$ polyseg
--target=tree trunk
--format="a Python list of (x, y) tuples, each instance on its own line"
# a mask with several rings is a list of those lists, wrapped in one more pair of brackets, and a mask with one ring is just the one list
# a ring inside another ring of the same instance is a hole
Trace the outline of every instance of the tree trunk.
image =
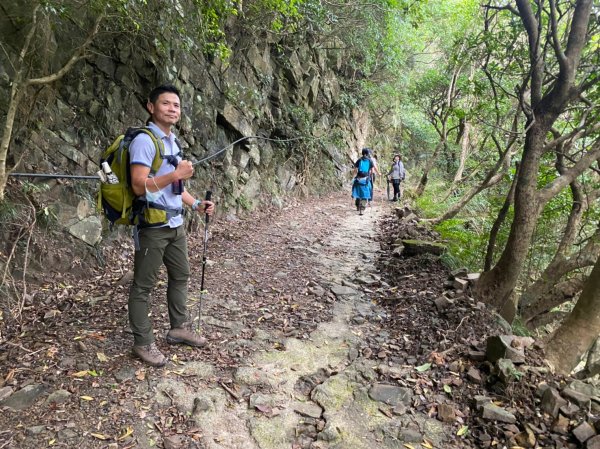
[(12, 133), (18, 105), (21, 97), (19, 88), (18, 81), (14, 81), (11, 90), (8, 112), (7, 113), (2, 138), (0, 141), (0, 203), (4, 200), (5, 189), (8, 178), (8, 173), (6, 166), (8, 152), (12, 138)]
[[(467, 177), (463, 177), (467, 159), (472, 151), (473, 151), (471, 135), (472, 131), (470, 123), (463, 120), (461, 129), (456, 143), (461, 145), (461, 153), (459, 161), (459, 165), (457, 169), (452, 182), (447, 191), (447, 192), (442, 200), (443, 203), (449, 198), (456, 193), (456, 187), (458, 183), (465, 181)], [(487, 140), (487, 135), (483, 140), (480, 148), (484, 147)], [(478, 171), (476, 170), (469, 175), (472, 176)]]
[(553, 312), (547, 312), (537, 316), (526, 324), (528, 329), (533, 330), (537, 329), (548, 324), (561, 321), (568, 316), (568, 313), (563, 311), (557, 311)]
[(530, 129), (526, 137), (523, 156), (520, 168), (517, 175), (517, 181), (515, 192), (514, 217), (506, 246), (496, 265), (489, 271), (482, 273), (475, 289), (475, 295), (481, 300), (500, 310), (511, 296), (527, 254), (540, 210), (540, 203), (537, 193), (537, 176), (540, 159), (540, 155), (546, 133), (549, 127), (540, 122), (536, 122)]
[(489, 271), (492, 265), (495, 247), (498, 233), (507, 215), (511, 205), (514, 203), (515, 190), (519, 169), (519, 163), (517, 163), (515, 175), (509, 191), (506, 198), (490, 231), (484, 265), (484, 271)]
[(416, 189), (416, 196), (419, 197), (423, 194), (428, 181), (428, 177), (429, 173), (432, 169), (437, 159), (441, 149), (445, 144), (445, 139), (441, 139), (436, 146), (434, 152), (427, 162), (423, 170), (423, 173), (421, 177), (418, 185)]
[(598, 259), (572, 312), (552, 336), (546, 347), (546, 356), (551, 365), (560, 373), (569, 374), (576, 365), (581, 357), (589, 348), (600, 332), (600, 259)]
[(467, 158), (471, 149), (471, 126), (469, 122), (465, 120), (460, 141), (461, 151), (458, 168), (455, 174), (453, 181), (453, 186), (457, 183), (461, 181), (465, 167)]

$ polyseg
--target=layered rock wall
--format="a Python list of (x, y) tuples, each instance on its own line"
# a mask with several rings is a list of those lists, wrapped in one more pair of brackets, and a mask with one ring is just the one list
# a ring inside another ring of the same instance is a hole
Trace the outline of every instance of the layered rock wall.
[[(281, 205), (289, 194), (314, 193), (339, 188), (359, 150), (366, 142), (370, 129), (368, 113), (340, 107), (339, 100), (343, 84), (343, 52), (337, 44), (326, 49), (306, 43), (296, 48), (285, 46), (271, 36), (248, 36), (233, 22), (228, 43), (233, 51), (229, 60), (209, 59), (198, 52), (158, 49), (152, 39), (131, 38), (125, 35), (97, 38), (88, 58), (80, 63), (63, 79), (42, 89), (32, 108), (27, 126), (20, 129), (9, 153), (9, 163), (18, 161), (16, 155), (24, 155), (16, 171), (52, 173), (93, 174), (97, 171), (99, 154), (117, 135), (129, 127), (142, 125), (148, 116), (144, 106), (147, 93), (156, 85), (167, 82), (181, 89), (183, 114), (177, 132), (188, 158), (195, 160), (205, 158), (228, 146), (222, 154), (197, 166), (196, 174), (186, 187), (199, 197), (209, 186), (214, 191), (221, 211), (238, 212), (256, 207), (260, 202)], [(88, 244), (95, 244), (100, 238), (101, 221), (94, 214), (95, 185), (54, 182), (46, 198), (65, 228)], [(242, 137), (258, 135), (277, 140), (295, 139), (282, 143), (266, 140), (249, 139), (229, 147), (232, 142)], [(0, 66), (3, 81), (9, 79), (10, 72)]]

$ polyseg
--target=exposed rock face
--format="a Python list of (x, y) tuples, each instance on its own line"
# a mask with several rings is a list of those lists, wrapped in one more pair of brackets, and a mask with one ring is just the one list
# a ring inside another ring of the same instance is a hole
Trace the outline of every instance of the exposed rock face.
[[(293, 190), (320, 190), (339, 185), (338, 178), (349, 170), (348, 161), (356, 158), (372, 132), (368, 115), (359, 109), (345, 110), (339, 103), (343, 55), (339, 45), (323, 46), (287, 46), (275, 37), (245, 36), (240, 25), (233, 20), (227, 34), (233, 53), (227, 62), (205, 57), (202, 53), (185, 53), (175, 48), (158, 49), (155, 41), (139, 35), (133, 43), (131, 37), (117, 33), (95, 40), (89, 58), (82, 61), (61, 80), (46, 87), (44, 102), (33, 103), (32, 114), (37, 126), (21, 131), (12, 148), (9, 163), (16, 162), (16, 155), (26, 154), (17, 171), (45, 173), (94, 174), (98, 169), (99, 152), (128, 127), (142, 125), (149, 116), (145, 110), (146, 96), (151, 88), (162, 83), (172, 83), (181, 90), (182, 116), (176, 131), (188, 159), (197, 160), (213, 154), (243, 136), (261, 136), (279, 139), (298, 138), (285, 144), (263, 140), (249, 139), (230, 147), (209, 163), (196, 166), (196, 175), (186, 186), (196, 194), (211, 186), (222, 211), (251, 209), (259, 203), (280, 204), (282, 199)], [(75, 211), (80, 200), (78, 195), (64, 195), (64, 190), (81, 192), (72, 185), (56, 183), (51, 186), (50, 207), (61, 212), (59, 223), (74, 236), (93, 246), (101, 239), (102, 224), (92, 218), (93, 207), (82, 216)], [(69, 46), (61, 42), (58, 34), (50, 39), (55, 46), (57, 60), (67, 59)], [(0, 55), (0, 80), (9, 80), (12, 75)], [(0, 32), (0, 40), (12, 36), (15, 32), (8, 26)], [(0, 113), (7, 110), (7, 98), (0, 95)], [(82, 187), (94, 195), (96, 186), (92, 183)]]

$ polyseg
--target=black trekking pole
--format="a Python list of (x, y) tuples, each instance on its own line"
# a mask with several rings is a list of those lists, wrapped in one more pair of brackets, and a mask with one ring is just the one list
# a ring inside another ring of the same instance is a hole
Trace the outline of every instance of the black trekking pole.
[[(209, 215), (205, 213), (205, 223), (204, 236), (203, 249), (202, 262), (201, 285), (200, 298), (198, 307), (197, 322), (197, 331), (201, 330), (200, 329), (201, 317), (202, 306), (202, 302), (204, 294), (204, 289), (205, 269), (207, 260), (206, 256), (207, 248), (208, 235)], [(205, 201), (210, 201), (212, 196), (212, 191), (208, 190), (205, 197)]]

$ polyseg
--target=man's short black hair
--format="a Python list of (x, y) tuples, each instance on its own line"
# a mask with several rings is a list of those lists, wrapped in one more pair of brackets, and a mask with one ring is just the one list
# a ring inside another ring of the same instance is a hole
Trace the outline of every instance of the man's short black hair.
[(157, 87), (152, 90), (149, 95), (148, 99), (150, 103), (155, 103), (160, 95), (164, 93), (173, 93), (180, 97), (180, 93), (178, 89), (173, 85), (168, 84), (164, 84)]
[(362, 151), (362, 155), (365, 156), (369, 156), (370, 154), (370, 149), (368, 148), (363, 148)]

